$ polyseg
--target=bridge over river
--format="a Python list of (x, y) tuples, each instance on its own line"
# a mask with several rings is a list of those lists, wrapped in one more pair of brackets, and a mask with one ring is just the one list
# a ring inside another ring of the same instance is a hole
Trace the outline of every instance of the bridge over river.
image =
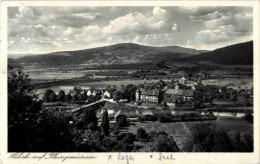
[(97, 101), (92, 103), (81, 106), (68, 111), (68, 112), (72, 114), (78, 112), (82, 111), (82, 110), (87, 108), (90, 107), (97, 105), (101, 103), (108, 102), (115, 102), (111, 99), (101, 99)]

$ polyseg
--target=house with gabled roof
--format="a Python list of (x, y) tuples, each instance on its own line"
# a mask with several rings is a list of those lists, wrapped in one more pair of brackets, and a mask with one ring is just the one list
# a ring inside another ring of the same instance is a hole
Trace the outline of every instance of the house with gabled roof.
[(159, 103), (159, 90), (157, 89), (137, 89), (136, 92), (136, 101), (140, 102), (141, 101), (146, 102), (150, 102)]
[(166, 90), (166, 91), (164, 95), (164, 97), (172, 97), (177, 98), (175, 99), (182, 98), (185, 102), (185, 100), (189, 100), (193, 99), (194, 93), (194, 91), (193, 90), (189, 90), (175, 89), (170, 89)]

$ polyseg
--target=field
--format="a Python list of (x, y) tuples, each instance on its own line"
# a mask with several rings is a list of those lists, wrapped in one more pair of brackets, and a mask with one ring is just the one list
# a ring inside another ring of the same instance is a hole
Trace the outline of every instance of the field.
[[(185, 141), (190, 135), (190, 129), (191, 131), (193, 125), (195, 125), (202, 121), (198, 121), (196, 122), (185, 122), (165, 123), (155, 122), (135, 123), (135, 125), (131, 125), (127, 130), (133, 133), (136, 133), (137, 129), (141, 127), (141, 128), (145, 128), (146, 132), (155, 131), (164, 131), (170, 134), (174, 139), (179, 147), (180, 148), (182, 148)], [(204, 123), (208, 122), (212, 122), (217, 124), (216, 125), (230, 131), (229, 132), (233, 134), (234, 132), (238, 131), (242, 133), (246, 132), (247, 133), (251, 133), (252, 135), (253, 128), (253, 124), (252, 124), (240, 119), (226, 118), (219, 118), (218, 120), (212, 121), (203, 121)]]
[(203, 80), (203, 83), (206, 85), (214, 85), (223, 86), (227, 86), (234, 89), (238, 89), (240, 87), (242, 89), (251, 89), (253, 86), (253, 81), (252, 77), (250, 78), (233, 78), (217, 79), (213, 79)]

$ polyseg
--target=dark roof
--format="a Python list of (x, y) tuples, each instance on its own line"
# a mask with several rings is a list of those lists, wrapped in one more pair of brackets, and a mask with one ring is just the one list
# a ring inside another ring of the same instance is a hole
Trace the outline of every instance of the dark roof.
[(188, 90), (174, 89), (170, 89), (166, 90), (165, 94), (173, 95), (177, 96), (181, 96), (192, 97), (194, 95), (194, 91), (192, 90)]
[(201, 89), (199, 90), (203, 89), (203, 86), (201, 85), (194, 85), (195, 89), (197, 90)]
[(146, 95), (154, 95), (158, 96), (159, 94), (159, 90), (157, 89), (149, 89), (147, 90), (143, 89), (142, 91), (141, 89), (141, 94)]
[(173, 97), (165, 97), (164, 100), (166, 103), (175, 103), (176, 101), (177, 100)]

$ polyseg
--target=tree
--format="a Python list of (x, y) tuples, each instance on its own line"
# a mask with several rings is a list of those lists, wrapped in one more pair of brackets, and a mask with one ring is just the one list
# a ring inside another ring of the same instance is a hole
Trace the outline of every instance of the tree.
[(8, 73), (8, 151), (24, 151), (28, 150), (30, 144), (32, 139), (31, 132), (32, 126), (35, 120), (34, 119), (39, 111), (41, 110), (41, 101), (39, 101), (37, 96), (35, 93), (34, 86), (30, 84), (30, 80), (28, 75), (24, 73), (20, 70), (16, 72), (10, 69)]
[(121, 92), (120, 91), (116, 91), (114, 92), (113, 93), (113, 100), (116, 101), (117, 101), (123, 98), (123, 96)]
[(252, 114), (248, 113), (250, 114), (246, 114), (244, 119), (247, 121), (252, 123), (253, 122), (253, 118)]
[(72, 99), (72, 97), (70, 93), (69, 93), (65, 96), (65, 100), (66, 102), (70, 102)]
[(54, 92), (50, 94), (49, 97), (49, 102), (56, 102), (57, 100), (57, 96), (55, 92)]
[(98, 120), (96, 116), (96, 113), (94, 109), (89, 109), (91, 110), (86, 109), (85, 111), (84, 109), (83, 117), (83, 121), (85, 125), (87, 125), (91, 123), (97, 124), (97, 120)]
[(191, 137), (185, 142), (184, 147), (184, 151), (201, 152), (229, 152), (233, 151), (233, 148), (232, 141), (226, 130), (219, 128), (217, 128), (215, 124), (211, 123), (202, 123), (194, 125), (191, 129)]
[(73, 89), (73, 93), (76, 94), (81, 94), (82, 90), (83, 91), (81, 87), (76, 87), (76, 85)]
[(44, 92), (43, 101), (47, 102), (51, 102), (50, 100), (50, 96), (53, 92), (54, 94), (54, 91), (50, 89), (48, 89)]
[(138, 128), (137, 131), (136, 137), (140, 139), (145, 139), (147, 136), (146, 131), (142, 128)]
[(58, 95), (57, 98), (58, 101), (64, 102), (65, 100), (65, 92), (62, 90), (61, 90)]
[(116, 145), (116, 141), (110, 139), (106, 137), (107, 138), (104, 138), (102, 142), (104, 147), (108, 149), (109, 150), (110, 150)]
[(103, 113), (101, 123), (101, 128), (103, 132), (103, 133), (105, 136), (109, 136), (109, 127), (110, 129), (109, 122), (108, 114), (107, 110), (104, 110)]
[(79, 95), (78, 93), (74, 93), (72, 97), (72, 100), (74, 103), (79, 102), (79, 98), (80, 100)]
[(70, 115), (68, 113), (64, 112), (59, 112), (51, 110), (44, 110), (40, 112), (37, 119), (37, 123), (34, 126), (34, 132), (31, 137), (36, 138), (32, 140), (31, 150), (29, 151), (38, 152), (60, 152), (77, 151), (78, 143), (82, 142), (81, 134), (80, 134), (78, 130), (77, 132), (73, 126), (69, 124)]
[(89, 123), (91, 124), (88, 124), (88, 130), (92, 130), (93, 131), (97, 130), (97, 125), (93, 123)]
[(155, 140), (156, 141), (151, 144), (150, 150), (156, 152), (178, 152), (179, 150), (179, 149), (176, 143), (172, 137), (168, 137), (167, 135), (158, 135)]

